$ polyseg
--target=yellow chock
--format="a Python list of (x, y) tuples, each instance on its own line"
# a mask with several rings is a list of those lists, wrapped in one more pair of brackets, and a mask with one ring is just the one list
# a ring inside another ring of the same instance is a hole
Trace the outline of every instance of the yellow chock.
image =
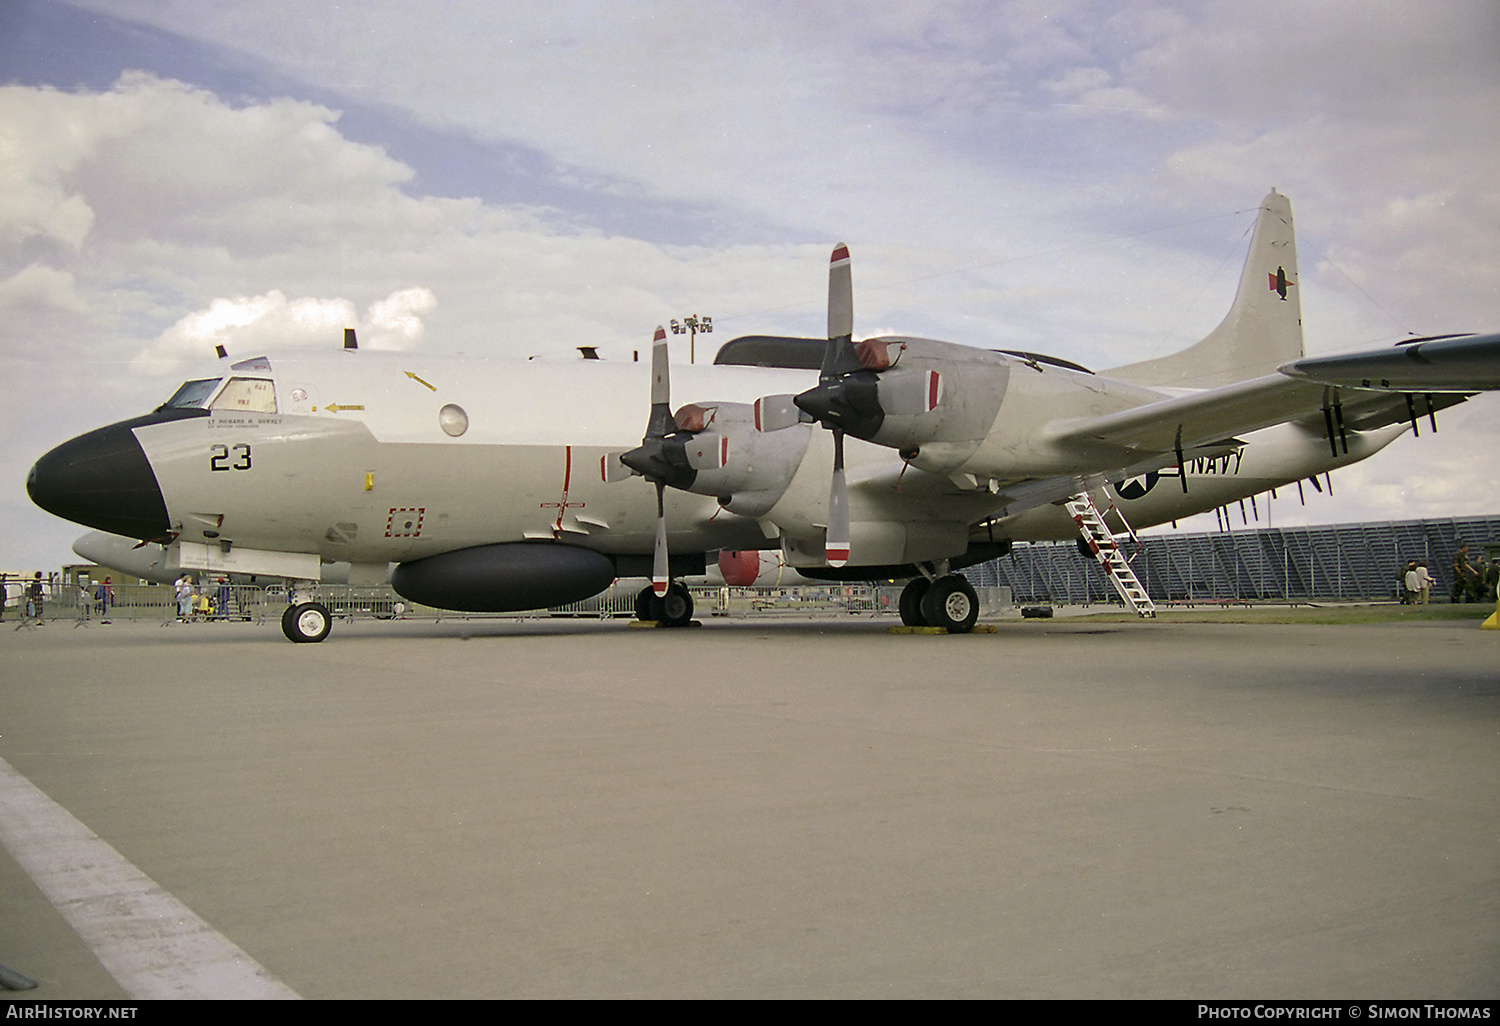
[(1496, 611), (1490, 615), (1487, 619), (1482, 622), (1481, 629), (1500, 630), (1500, 599), (1497, 599), (1496, 607)]

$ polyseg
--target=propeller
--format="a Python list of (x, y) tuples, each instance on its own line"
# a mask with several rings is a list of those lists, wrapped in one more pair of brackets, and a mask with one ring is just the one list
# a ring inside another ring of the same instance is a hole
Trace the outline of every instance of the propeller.
[(657, 326), (653, 339), (652, 358), (651, 404), (647, 427), (640, 446), (614, 457), (604, 456), (601, 469), (605, 480), (618, 480), (621, 476), (615, 468), (621, 466), (655, 484), (657, 500), (657, 520), (653, 560), (652, 587), (657, 596), (665, 596), (670, 584), (669, 562), (664, 497), (666, 488), (691, 489), (699, 470), (722, 468), (727, 457), (728, 440), (708, 428), (713, 423), (713, 411), (697, 405), (684, 406), (674, 417), (670, 404), (670, 379), (667, 336), (663, 327)]
[[(850, 529), (844, 446), (845, 431), (852, 428), (859, 434), (875, 430), (867, 424), (872, 400), (876, 417), (881, 417), (873, 372), (867, 372), (852, 339), (853, 317), (851, 260), (847, 246), (841, 242), (834, 249), (830, 260), (827, 316), (828, 336), (817, 387), (791, 398), (796, 408), (833, 431), (834, 459), (830, 485), (824, 557), (830, 566), (841, 567), (849, 561)], [(781, 408), (784, 420), (785, 406), (774, 401), (779, 397), (766, 397), (767, 410), (757, 403), (757, 420), (774, 420), (773, 408)]]
[[(825, 560), (833, 567), (845, 566), (849, 557), (850, 531), (844, 445), (846, 433), (885, 445), (899, 445), (898, 438), (911, 436), (911, 420), (936, 410), (942, 395), (942, 376), (936, 369), (895, 368), (908, 343), (901, 340), (876, 338), (854, 342), (851, 260), (846, 243), (836, 245), (830, 259), (828, 302), (828, 336), (817, 386), (794, 396), (765, 396), (755, 404), (756, 426), (764, 431), (779, 430), (795, 422), (796, 416), (819, 423), (833, 432), (834, 462), (830, 491)], [(894, 437), (881, 437), (888, 417), (900, 418)]]

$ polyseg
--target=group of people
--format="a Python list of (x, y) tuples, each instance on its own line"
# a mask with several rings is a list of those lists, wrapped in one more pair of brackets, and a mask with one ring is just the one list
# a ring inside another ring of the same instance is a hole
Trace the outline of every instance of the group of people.
[(201, 587), (185, 572), (174, 584), (178, 608), (177, 621), (184, 622), (200, 619), (219, 619), (228, 617), (232, 598), (232, 591), (227, 577), (220, 575), (210, 588), (210, 583)]
[(1468, 555), (1468, 544), (1461, 544), (1454, 556), (1453, 563), (1454, 577), (1452, 595), (1452, 602), (1492, 602), (1497, 600), (1497, 588), (1500, 584), (1500, 559), (1488, 561), (1481, 555), (1471, 562)]
[(1401, 575), (1402, 581), (1401, 604), (1429, 604), (1431, 587), (1436, 583), (1425, 563), (1414, 560), (1409, 560)]
[(111, 623), (108, 618), (110, 609), (115, 605), (115, 600), (112, 577), (106, 577), (103, 582), (96, 583), (91, 592), (86, 582), (80, 582), (78, 597), (78, 611), (80, 619), (88, 619), (90, 610), (100, 617), (102, 623)]
[[(19, 579), (20, 589), (19, 597), (20, 601), (19, 609), (22, 615), (22, 624), (30, 623), (43, 624), (44, 607), (48, 584), (43, 581), (41, 572), (37, 572), (29, 580), (22, 575)], [(10, 599), (9, 585), (4, 574), (0, 574), (0, 620)]]
[[(1470, 559), (1468, 545), (1464, 543), (1459, 546), (1453, 557), (1453, 582), (1451, 597), (1452, 603), (1469, 602), (1494, 602), (1497, 598), (1497, 585), (1500, 581), (1500, 559), (1487, 561), (1483, 555)], [(1410, 559), (1398, 573), (1401, 584), (1401, 600), (1403, 604), (1428, 604), (1431, 591), (1436, 582), (1425, 562)]]

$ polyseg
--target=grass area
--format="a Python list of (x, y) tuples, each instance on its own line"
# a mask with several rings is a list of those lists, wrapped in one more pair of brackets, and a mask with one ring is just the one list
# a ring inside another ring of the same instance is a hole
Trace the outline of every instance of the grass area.
[[(1467, 621), (1477, 625), (1495, 611), (1495, 607), (1487, 603), (1451, 605), (1404, 606), (1393, 602), (1365, 605), (1320, 605), (1193, 608), (1158, 607), (1157, 618), (1164, 621), (1181, 622), (1345, 625), (1350, 624), (1442, 621)], [(1138, 619), (1134, 614), (1118, 611), (1090, 614), (1075, 618), (1106, 622), (1132, 621)]]

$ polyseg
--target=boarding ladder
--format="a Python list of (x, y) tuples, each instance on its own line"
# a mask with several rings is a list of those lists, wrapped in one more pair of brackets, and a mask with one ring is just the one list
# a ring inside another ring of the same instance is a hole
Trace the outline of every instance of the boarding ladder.
[[(1124, 602), (1143, 618), (1153, 618), (1156, 612), (1155, 605), (1120, 549), (1116, 536), (1108, 526), (1086, 489), (1066, 500), (1065, 505), (1086, 542)], [(1126, 523), (1127, 534), (1132, 538), (1136, 537)]]

